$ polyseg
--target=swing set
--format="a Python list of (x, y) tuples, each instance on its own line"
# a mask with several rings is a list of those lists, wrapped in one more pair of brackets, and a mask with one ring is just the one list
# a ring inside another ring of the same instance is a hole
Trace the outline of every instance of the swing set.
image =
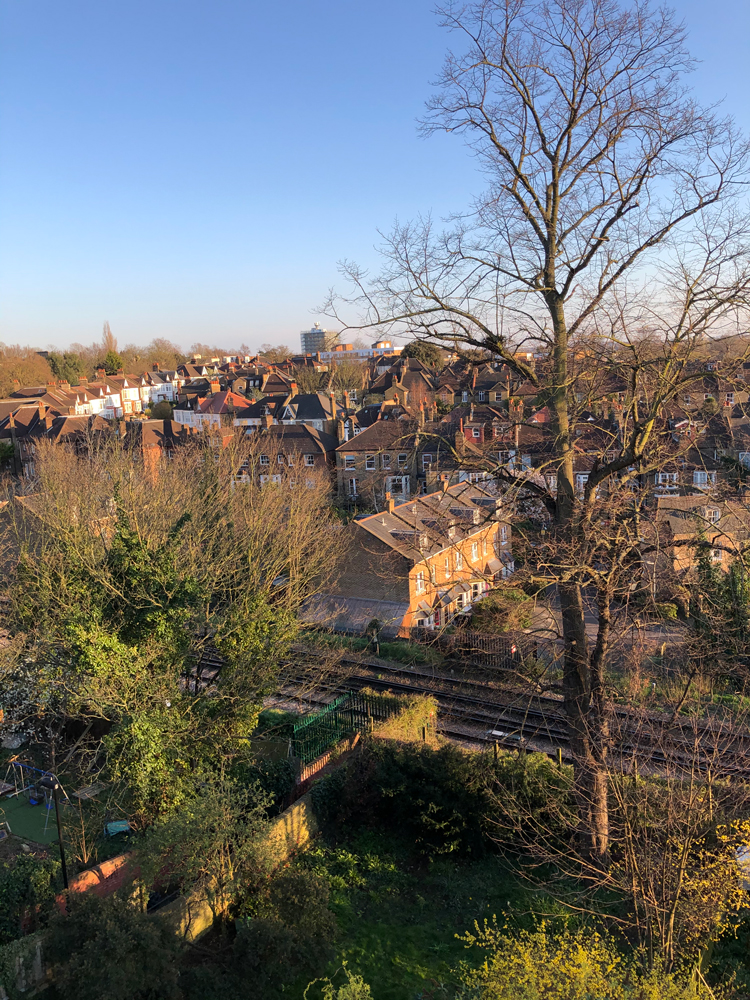
[[(25, 800), (30, 807), (43, 806), (46, 812), (43, 834), (47, 834), (51, 810), (55, 808), (53, 788), (58, 787), (62, 804), (69, 803), (69, 798), (62, 785), (53, 773), (16, 760), (9, 761), (4, 781), (0, 782), (0, 796), (10, 799)], [(4, 824), (10, 833), (12, 831), (7, 820)], [(9, 780), (12, 776), (12, 785)]]

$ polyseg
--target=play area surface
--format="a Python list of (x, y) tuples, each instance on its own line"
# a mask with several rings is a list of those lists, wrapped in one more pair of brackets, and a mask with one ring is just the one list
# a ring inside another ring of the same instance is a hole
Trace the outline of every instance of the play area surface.
[(38, 805), (31, 805), (23, 794), (11, 797), (3, 796), (0, 800), (0, 823), (6, 822), (8, 827), (3, 827), (17, 837), (39, 844), (47, 845), (57, 841), (57, 830), (54, 803), (49, 810), (43, 802)]

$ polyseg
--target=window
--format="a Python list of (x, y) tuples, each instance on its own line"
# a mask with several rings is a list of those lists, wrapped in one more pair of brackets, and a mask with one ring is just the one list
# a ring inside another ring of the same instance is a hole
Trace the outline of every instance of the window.
[(372, 471), (376, 469), (376, 456), (371, 454), (367, 454), (365, 461), (365, 469), (368, 471)]
[(471, 546), (471, 558), (472, 562), (476, 562), (478, 558), (478, 542), (473, 542)]
[(434, 459), (434, 455), (429, 453), (423, 453), (422, 457), (422, 461), (423, 469), (428, 469), (433, 463)]
[(446, 555), (444, 562), (444, 575), (446, 580), (450, 579), (451, 574), (450, 563), (450, 558)]
[(589, 478), (589, 474), (585, 473), (576, 474), (575, 478), (576, 490), (582, 492)]
[(481, 402), (485, 402), (487, 393), (481, 389), (478, 393), (478, 401)]
[(482, 540), (482, 552), (483, 556), (486, 556), (488, 552), (487, 538), (485, 535)]
[(397, 463), (399, 468), (405, 468), (407, 465), (407, 459), (408, 457), (406, 453), (400, 453), (397, 457)]
[(416, 574), (415, 579), (415, 590), (416, 594), (420, 594), (424, 593), (425, 589), (425, 576), (424, 571), (419, 570)]
[(475, 428), (472, 428), (472, 435), (475, 439), (479, 439), (481, 436), (481, 429), (477, 427), (473, 427)]
[(270, 460), (268, 455), (262, 454), (260, 456), (260, 465), (264, 466), (268, 466), (270, 464)]
[(355, 455), (345, 455), (344, 460), (345, 465), (345, 469), (350, 470), (355, 469), (356, 465)]
[(720, 520), (721, 514), (720, 510), (717, 508), (707, 508), (706, 513), (706, 518), (710, 523), (715, 524)]
[(462, 402), (468, 402), (469, 396), (469, 395), (468, 391), (464, 390), (463, 392), (462, 390)]
[(507, 542), (508, 536), (508, 526), (505, 524), (501, 524), (499, 527), (499, 535), (500, 541), (504, 543)]
[(391, 469), (391, 455), (387, 453), (383, 453), (381, 457), (381, 463), (383, 469)]
[(304, 464), (306, 467), (310, 467), (314, 466), (315, 462), (315, 454), (304, 454)]
[(693, 470), (693, 485), (705, 487), (715, 483), (716, 475), (715, 471)]
[(283, 453), (278, 453), (277, 456), (277, 464), (284, 465), (285, 463), (285, 457)]
[(712, 563), (722, 563), (722, 551), (719, 549), (710, 549), (710, 559)]
[(359, 495), (358, 484), (358, 480), (355, 478), (350, 478), (348, 481), (348, 495), (351, 497), (355, 497)]
[(656, 485), (670, 485), (677, 482), (678, 478), (678, 473), (662, 472), (656, 474)]
[(392, 496), (407, 499), (409, 495), (409, 487), (410, 477), (406, 476), (392, 476), (386, 478), (386, 489), (391, 492)]
[(725, 405), (734, 405), (734, 392), (728, 392), (725, 396)]
[(703, 397), (705, 401), (706, 400), (713, 399), (713, 394), (709, 393), (705, 393)]
[(458, 550), (455, 554), (455, 569), (460, 572), (463, 568), (463, 554)]

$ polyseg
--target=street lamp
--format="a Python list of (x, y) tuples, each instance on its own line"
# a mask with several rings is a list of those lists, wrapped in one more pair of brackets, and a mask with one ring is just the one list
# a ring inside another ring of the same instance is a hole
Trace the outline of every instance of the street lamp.
[(66, 862), (61, 828), (58, 793), (61, 786), (57, 778), (51, 774), (46, 774), (39, 782), (40, 787), (52, 792), (55, 806), (56, 817), (63, 881), (65, 890), (68, 890), (68, 882)]

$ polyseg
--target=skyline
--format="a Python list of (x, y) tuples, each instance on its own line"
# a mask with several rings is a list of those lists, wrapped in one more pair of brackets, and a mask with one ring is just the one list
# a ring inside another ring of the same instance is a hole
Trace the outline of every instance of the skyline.
[[(326, 319), (312, 310), (338, 280), (335, 262), (344, 257), (375, 267), (377, 230), (427, 211), (439, 218), (465, 207), (483, 182), (461, 140), (451, 136), (417, 137), (416, 123), (451, 40), (425, 3), (354, 8), (337, 0), (316, 11), (298, 2), (282, 11), (224, 0), (205, 9), (193, 0), (104, 10), (85, 0), (60, 8), (45, 0), (31, 6), (0, 1), (0, 341), (44, 348), (98, 340), (105, 319), (121, 345), (166, 337), (186, 349), (196, 340), (227, 348), (271, 342), (298, 348), (300, 331)], [(750, 116), (742, 101), (748, 75), (742, 58), (750, 11), (740, 0), (723, 3), (721, 20), (694, 0), (674, 4), (687, 23), (691, 50), (703, 62), (690, 80), (700, 101), (723, 101), (745, 132), (750, 132)]]

